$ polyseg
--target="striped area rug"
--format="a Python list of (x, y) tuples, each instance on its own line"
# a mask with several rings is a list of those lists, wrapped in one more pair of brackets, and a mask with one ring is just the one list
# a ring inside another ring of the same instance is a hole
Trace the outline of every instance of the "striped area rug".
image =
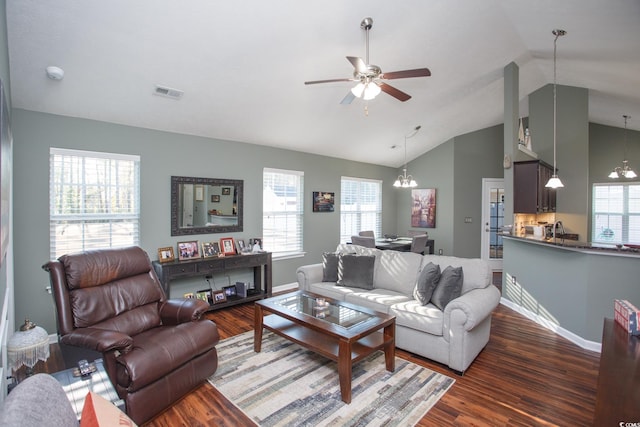
[(266, 330), (263, 337), (262, 351), (258, 353), (253, 352), (253, 331), (221, 341), (217, 346), (219, 364), (217, 372), (208, 380), (212, 385), (260, 426), (414, 426), (454, 383), (454, 379), (419, 366), (400, 358), (396, 358), (396, 368), (394, 373), (386, 371), (383, 352), (377, 352), (353, 366), (352, 403), (347, 405), (341, 400), (337, 364), (284, 339)]

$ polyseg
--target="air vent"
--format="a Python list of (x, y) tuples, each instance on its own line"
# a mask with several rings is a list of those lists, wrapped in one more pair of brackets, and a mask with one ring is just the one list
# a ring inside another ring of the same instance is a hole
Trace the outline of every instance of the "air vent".
[(158, 85), (156, 85), (154, 92), (155, 95), (162, 96), (178, 100), (179, 99), (183, 96), (184, 92), (180, 90), (162, 86)]

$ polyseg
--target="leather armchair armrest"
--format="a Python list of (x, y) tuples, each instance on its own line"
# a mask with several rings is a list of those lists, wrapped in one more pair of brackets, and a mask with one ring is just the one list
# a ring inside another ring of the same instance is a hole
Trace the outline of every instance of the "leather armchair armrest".
[(165, 302), (160, 309), (160, 315), (163, 325), (176, 325), (182, 323), (199, 320), (204, 313), (210, 308), (209, 304), (202, 300), (190, 298), (185, 298), (183, 299), (172, 299), (165, 301)]
[(120, 332), (93, 328), (80, 328), (76, 329), (72, 332), (61, 337), (60, 341), (65, 344), (86, 348), (104, 353), (114, 350), (118, 350), (124, 354), (132, 349), (133, 340), (130, 336)]

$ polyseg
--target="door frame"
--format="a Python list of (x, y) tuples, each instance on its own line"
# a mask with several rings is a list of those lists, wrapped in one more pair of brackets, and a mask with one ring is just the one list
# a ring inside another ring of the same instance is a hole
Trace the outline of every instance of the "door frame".
[(502, 188), (504, 191), (504, 178), (482, 178), (482, 211), (481, 226), (480, 230), (481, 234), (481, 258), (489, 263), (490, 266), (493, 271), (502, 271), (502, 258), (498, 259), (492, 258), (489, 257), (489, 253), (490, 231), (487, 227), (490, 221), (490, 190), (493, 188)]

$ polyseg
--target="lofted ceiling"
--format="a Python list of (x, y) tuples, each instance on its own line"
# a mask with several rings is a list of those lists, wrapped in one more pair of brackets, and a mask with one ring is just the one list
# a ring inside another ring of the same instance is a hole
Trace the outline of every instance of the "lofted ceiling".
[[(553, 29), (560, 28), (568, 32), (557, 43), (557, 84), (589, 88), (589, 121), (623, 128), (622, 114), (630, 114), (628, 128), (640, 130), (640, 1), (634, 0), (405, 0), (393, 3), (379, 0), (326, 0), (322, 2), (241, 0), (227, 2), (206, 0), (57, 0), (7, 0), (7, 23), (13, 107), (172, 132), (264, 145), (394, 167), (404, 163), (404, 137), (420, 124), (420, 132), (406, 142), (409, 161), (455, 136), (503, 123), (503, 67), (514, 61), (520, 68), (520, 113), (527, 116), (527, 94), (553, 81)], [(384, 93), (371, 101), (354, 100), (350, 106), (339, 104), (354, 83), (344, 82), (307, 86), (304, 81), (352, 77), (353, 68), (345, 56), (365, 57), (365, 33), (359, 26), (364, 17), (372, 17), (369, 60), (386, 72), (427, 67), (433, 76), (389, 81), (392, 85), (413, 97), (404, 103)], [(184, 91), (180, 100), (153, 95), (156, 84)], [(44, 68), (53, 65), (64, 69), (64, 80), (48, 80)]]

